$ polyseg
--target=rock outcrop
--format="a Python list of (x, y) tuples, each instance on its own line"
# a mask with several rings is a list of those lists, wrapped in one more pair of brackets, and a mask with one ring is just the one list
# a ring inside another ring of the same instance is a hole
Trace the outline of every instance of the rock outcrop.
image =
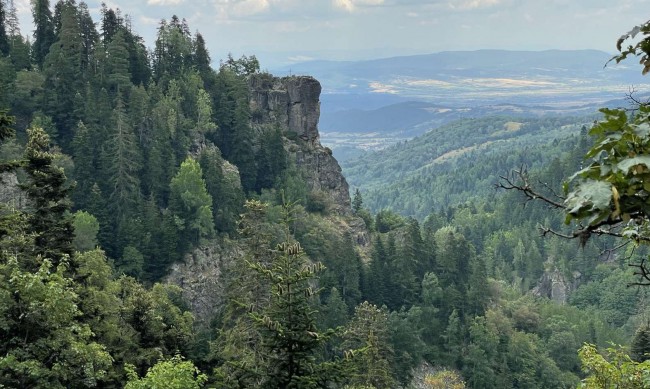
[(320, 145), (318, 126), (320, 111), (320, 101), (321, 85), (315, 78), (306, 76), (297, 76), (277, 78), (267, 74), (260, 74), (251, 77), (249, 82), (251, 91), (250, 100), (253, 128), (259, 132), (278, 127), (282, 129), (287, 139), (291, 142), (287, 148), (295, 157), (296, 164), (305, 172), (309, 190), (325, 192), (332, 201), (334, 211), (345, 216), (351, 214), (349, 187), (336, 160), (329, 149)]
[(538, 282), (531, 292), (534, 296), (546, 297), (560, 304), (565, 304), (568, 300), (569, 295), (576, 289), (579, 284), (581, 276), (580, 272), (574, 272), (572, 275), (572, 280), (567, 279), (567, 276), (556, 267), (551, 271), (546, 270)]
[[(252, 127), (259, 135), (267, 131), (280, 128), (285, 138), (285, 147), (303, 172), (309, 188), (312, 192), (323, 192), (329, 199), (330, 221), (336, 224), (338, 231), (349, 233), (359, 246), (363, 256), (370, 243), (369, 235), (363, 220), (353, 215), (350, 203), (349, 188), (338, 163), (329, 149), (320, 144), (318, 128), (321, 86), (316, 79), (306, 76), (278, 78), (265, 74), (260, 74), (250, 77), (250, 103), (252, 118)], [(187, 256), (183, 263), (176, 263), (166, 281), (180, 286), (186, 299), (190, 304), (199, 325), (207, 325), (211, 319), (223, 305), (222, 299), (224, 286), (222, 280), (223, 273), (233, 259), (244, 254), (244, 248), (238, 246), (235, 241), (222, 240), (197, 249)], [(224, 169), (232, 165), (226, 163)]]
[(195, 317), (197, 324), (207, 326), (209, 322), (219, 311), (223, 305), (224, 287), (221, 277), (228, 264), (236, 257), (244, 255), (244, 251), (234, 242), (226, 240), (219, 242), (213, 242), (209, 245), (200, 247), (187, 255), (182, 263), (176, 263), (172, 266), (170, 274), (167, 278), (167, 282), (179, 286), (182, 290), (183, 296), (190, 305), (191, 310)]
[(27, 198), (25, 192), (20, 189), (19, 183), (16, 174), (11, 172), (0, 173), (0, 203), (10, 208), (21, 209), (26, 205)]

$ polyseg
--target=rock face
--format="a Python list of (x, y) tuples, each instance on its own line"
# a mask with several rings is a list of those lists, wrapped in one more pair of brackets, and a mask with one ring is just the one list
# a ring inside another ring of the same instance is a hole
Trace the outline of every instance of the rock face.
[(195, 317), (197, 324), (206, 326), (223, 305), (222, 299), (224, 286), (221, 281), (221, 277), (226, 267), (235, 257), (244, 255), (242, 249), (234, 243), (229, 241), (213, 242), (209, 245), (197, 248), (192, 253), (188, 254), (183, 262), (174, 264), (166, 281), (181, 287), (185, 300), (190, 303), (191, 310)]
[(562, 304), (566, 303), (571, 292), (575, 290), (579, 284), (581, 276), (579, 272), (573, 272), (573, 280), (568, 280), (566, 276), (561, 271), (555, 268), (551, 271), (545, 271), (538, 283), (536, 287), (532, 289), (531, 293), (537, 296), (546, 297), (558, 303)]
[(291, 142), (287, 148), (295, 157), (296, 164), (304, 170), (310, 190), (324, 192), (331, 198), (334, 212), (347, 215), (351, 213), (349, 187), (331, 150), (321, 145), (319, 140), (318, 125), (320, 110), (320, 94), (322, 89), (320, 83), (312, 77), (300, 76), (277, 78), (267, 74), (251, 76), (249, 83), (251, 91), (250, 100), (253, 128), (259, 132), (278, 127), (283, 129), (285, 135)]
[(0, 203), (10, 208), (21, 209), (26, 205), (27, 198), (25, 193), (20, 189), (18, 180), (16, 174), (12, 172), (8, 172), (0, 174)]
[[(369, 236), (363, 220), (353, 215), (350, 203), (349, 188), (338, 163), (329, 149), (320, 145), (318, 128), (321, 86), (319, 82), (311, 77), (292, 77), (278, 78), (265, 74), (250, 77), (250, 103), (253, 129), (259, 133), (280, 128), (285, 138), (285, 147), (294, 158), (297, 166), (303, 170), (310, 191), (326, 193), (330, 200), (330, 211), (334, 216), (339, 230), (348, 232), (360, 247), (369, 247)], [(244, 256), (244, 249), (233, 242), (225, 239), (197, 249), (187, 256), (183, 262), (174, 265), (166, 281), (180, 286), (186, 299), (189, 303), (199, 325), (207, 325), (212, 318), (223, 306), (223, 289), (222, 274), (234, 257)], [(231, 164), (224, 164), (224, 175), (229, 166), (236, 170)]]

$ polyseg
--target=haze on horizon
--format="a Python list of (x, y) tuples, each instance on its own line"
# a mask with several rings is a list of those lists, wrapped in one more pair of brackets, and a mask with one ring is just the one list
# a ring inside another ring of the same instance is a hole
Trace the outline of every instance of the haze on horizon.
[[(192, 31), (199, 31), (206, 39), (213, 60), (216, 64), (230, 52), (235, 56), (256, 54), (265, 69), (313, 59), (354, 60), (459, 50), (496, 49), (521, 50), (570, 49), (596, 49), (613, 53), (617, 38), (634, 26), (646, 22), (649, 0), (477, 0), (159, 0), (105, 0), (108, 7), (121, 9), (123, 15), (130, 15), (135, 31), (144, 37), (148, 47), (153, 45), (157, 26), (162, 18), (169, 20), (173, 14), (187, 20)], [(16, 0), (23, 34), (31, 37), (33, 28), (29, 0)], [(101, 1), (85, 1), (98, 21)]]

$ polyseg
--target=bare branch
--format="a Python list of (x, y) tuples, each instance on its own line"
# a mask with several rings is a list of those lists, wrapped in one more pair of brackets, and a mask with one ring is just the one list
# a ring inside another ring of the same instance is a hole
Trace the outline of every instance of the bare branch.
[[(527, 173), (523, 167), (519, 170), (513, 170), (509, 176), (500, 176), (500, 180), (496, 185), (497, 188), (508, 190), (516, 190), (522, 193), (527, 197), (526, 201), (535, 200), (539, 200), (553, 207), (561, 209), (567, 209), (564, 204), (554, 200), (543, 194), (538, 192), (530, 185)], [(557, 197), (560, 196), (553, 194)]]

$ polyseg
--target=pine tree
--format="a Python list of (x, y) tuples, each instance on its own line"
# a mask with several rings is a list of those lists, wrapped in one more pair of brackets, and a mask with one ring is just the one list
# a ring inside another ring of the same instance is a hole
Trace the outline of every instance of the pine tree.
[(365, 301), (355, 308), (355, 315), (346, 326), (342, 336), (344, 340), (341, 347), (346, 350), (354, 350), (351, 362), (353, 370), (349, 384), (354, 387), (392, 388), (396, 383), (392, 373), (393, 351), (390, 346), (388, 320), (387, 312)]
[(50, 150), (50, 141), (48, 136), (42, 128), (32, 128), (27, 130), (28, 138), (25, 154), (26, 163), (25, 168), (30, 180), (23, 186), (30, 200), (32, 209), (29, 216), (29, 232), (35, 235), (35, 250), (37, 254), (52, 261), (53, 266), (57, 266), (71, 256), (73, 252), (73, 231), (72, 218), (69, 213), (70, 207), (70, 202), (67, 196), (69, 191), (63, 169), (54, 165), (54, 155)]
[(233, 388), (260, 387), (263, 381), (268, 362), (267, 352), (262, 348), (262, 328), (256, 326), (250, 311), (262, 311), (267, 309), (270, 299), (271, 287), (269, 282), (260, 278), (256, 273), (249, 270), (252, 263), (267, 267), (271, 261), (271, 254), (268, 249), (268, 243), (271, 238), (266, 221), (267, 217), (268, 205), (251, 199), (244, 204), (245, 211), (241, 216), (239, 223), (239, 232), (247, 250), (246, 255), (237, 257), (225, 267), (224, 278), (226, 284), (224, 300), (226, 301), (219, 331), (219, 335), (215, 342), (211, 343), (212, 357), (223, 362), (216, 371), (220, 387)]
[(129, 55), (126, 44), (124, 31), (121, 28), (113, 37), (106, 49), (107, 60), (106, 61), (106, 79), (109, 90), (115, 93), (128, 93), (131, 87), (131, 75), (129, 72)]
[(194, 51), (193, 60), (196, 70), (198, 70), (202, 77), (206, 77), (212, 70), (210, 66), (211, 61), (203, 36), (197, 32), (195, 36), (194, 45)]
[(54, 27), (52, 13), (51, 13), (49, 0), (31, 0), (33, 20), (35, 28), (34, 33), (34, 41), (32, 47), (32, 53), (35, 64), (40, 68), (42, 68), (46, 56), (55, 40)]
[[(6, 141), (11, 138), (15, 135), (15, 130), (12, 128), (15, 122), (15, 118), (13, 116), (9, 116), (5, 110), (0, 110), (0, 144)], [(8, 172), (14, 169), (20, 165), (17, 161), (0, 161), (0, 173)]]
[(7, 14), (6, 5), (4, 1), (0, 1), (0, 55), (5, 56), (9, 55), (10, 47), (10, 43), (9, 36), (7, 32)]
[(99, 33), (98, 33), (89, 11), (88, 6), (85, 2), (81, 1), (78, 6), (78, 14), (79, 24), (82, 41), (82, 47), (81, 64), (82, 70), (86, 71), (90, 67), (95, 49), (99, 42)]
[(125, 218), (136, 209), (141, 200), (139, 174), (141, 167), (141, 156), (136, 139), (127, 117), (121, 99), (118, 95), (117, 104), (113, 112), (110, 136), (105, 148), (105, 167), (110, 189), (109, 197), (114, 217), (119, 221)]
[(258, 263), (250, 265), (262, 278), (271, 285), (271, 300), (268, 308), (261, 310), (254, 310), (251, 316), (260, 330), (268, 366), (262, 387), (271, 388), (327, 388), (331, 384), (345, 378), (341, 371), (342, 365), (340, 361), (316, 362), (316, 353), (328, 336), (317, 329), (316, 312), (313, 307), (318, 291), (314, 291), (311, 282), (323, 267), (320, 263), (309, 264), (299, 243), (292, 239), (289, 228), (293, 218), (291, 205), (285, 204), (283, 208), (283, 214), (285, 233), (285, 241), (277, 246), (273, 260), (268, 267)]
[(358, 187), (355, 191), (355, 192), (352, 204), (354, 213), (358, 213), (362, 208), (363, 206), (363, 201), (361, 193)]
[(241, 189), (238, 176), (236, 174), (231, 173), (235, 180), (229, 178), (224, 171), (224, 166), (225, 162), (221, 156), (218, 148), (212, 146), (203, 149), (199, 157), (199, 162), (205, 177), (207, 191), (212, 196), (212, 208), (215, 228), (219, 231), (233, 234), (236, 230), (237, 216), (241, 213), (245, 196)]
[(61, 18), (61, 29), (58, 38), (49, 51), (43, 63), (44, 74), (46, 75), (45, 94), (45, 99), (47, 106), (47, 112), (56, 123), (59, 134), (57, 141), (65, 150), (69, 146), (73, 136), (73, 130), (80, 118), (75, 117), (75, 94), (83, 92), (83, 83), (82, 60), (83, 43), (77, 17), (76, 9), (73, 4), (66, 3), (63, 7)]
[(77, 126), (74, 137), (72, 142), (73, 158), (75, 165), (74, 177), (76, 182), (76, 185), (72, 194), (72, 198), (76, 209), (87, 209), (88, 202), (93, 185), (95, 185), (95, 162), (96, 150), (91, 139), (90, 132), (84, 123), (80, 121)]
[(631, 357), (634, 361), (639, 362), (643, 362), (650, 359), (650, 326), (646, 324), (638, 328), (635, 334), (631, 344)]
[(201, 238), (209, 237), (214, 234), (214, 226), (212, 214), (212, 199), (206, 188), (206, 184), (199, 163), (189, 156), (181, 165), (177, 173), (172, 179), (170, 185), (170, 209), (183, 223), (184, 235), (189, 242), (198, 243)]

